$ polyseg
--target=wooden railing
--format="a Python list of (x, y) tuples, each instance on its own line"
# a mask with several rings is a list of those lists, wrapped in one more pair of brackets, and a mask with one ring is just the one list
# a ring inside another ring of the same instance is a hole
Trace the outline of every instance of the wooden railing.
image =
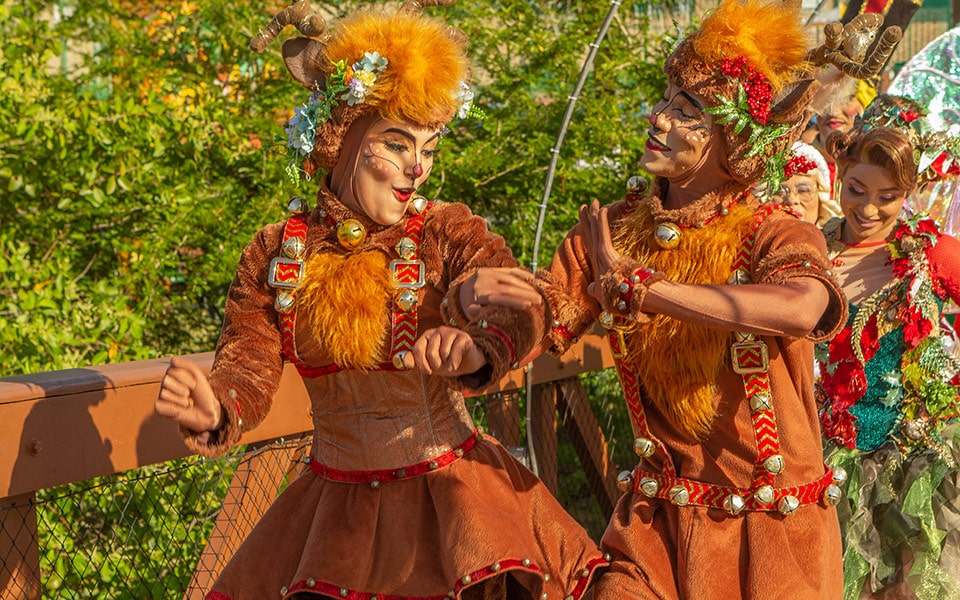
[[(153, 360), (51, 372), (0, 379), (0, 558), (0, 599), (39, 599), (41, 590), (35, 494), (39, 490), (189, 456), (174, 423), (154, 415), (153, 406), (168, 359)], [(530, 370), (532, 398), (529, 429), (542, 480), (555, 494), (557, 489), (556, 454), (557, 409), (573, 417), (564, 421), (594, 494), (604, 512), (609, 515), (618, 494), (604, 436), (575, 377), (582, 373), (603, 369), (613, 364), (607, 343), (596, 333), (585, 337), (560, 359), (544, 355), (522, 370), (515, 371), (483, 392), (503, 394), (506, 398), (487, 414), (488, 430), (508, 445), (518, 445), (521, 417), (517, 393), (526, 383), (526, 369)], [(255, 444), (312, 431), (308, 399), (301, 377), (288, 365), (283, 375), (278, 398), (265, 421), (242, 437), (241, 444)], [(233, 526), (228, 532), (221, 531), (215, 544), (212, 537), (201, 561), (205, 578), (214, 578), (224, 563), (223, 539), (241, 540), (248, 533)], [(279, 487), (288, 469), (260, 468), (254, 460), (236, 472), (229, 494), (254, 479)], [(215, 527), (229, 528), (231, 523), (254, 523), (273, 498), (233, 505), (242, 515), (221, 515)], [(189, 357), (207, 370), (212, 363), (212, 352)], [(207, 582), (194, 580), (200, 590)]]

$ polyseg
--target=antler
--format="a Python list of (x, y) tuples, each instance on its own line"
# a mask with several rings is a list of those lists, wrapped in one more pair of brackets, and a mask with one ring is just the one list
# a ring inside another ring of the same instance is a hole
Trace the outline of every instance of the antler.
[(405, 0), (400, 9), (401, 11), (410, 12), (418, 12), (426, 7), (441, 6), (448, 6), (454, 3), (456, 0)]
[(901, 29), (895, 25), (885, 29), (868, 57), (867, 52), (883, 22), (883, 17), (876, 13), (859, 14), (845, 26), (838, 22), (832, 22), (825, 25), (824, 29), (825, 43), (808, 54), (808, 60), (815, 65), (833, 64), (843, 73), (856, 79), (867, 79), (877, 74), (885, 63), (902, 37)]
[(294, 25), (303, 35), (313, 38), (321, 38), (327, 31), (327, 26), (324, 20), (312, 12), (308, 0), (296, 0), (293, 4), (280, 11), (267, 26), (263, 28), (250, 40), (249, 47), (256, 52), (262, 52), (269, 44), (273, 42), (286, 25)]

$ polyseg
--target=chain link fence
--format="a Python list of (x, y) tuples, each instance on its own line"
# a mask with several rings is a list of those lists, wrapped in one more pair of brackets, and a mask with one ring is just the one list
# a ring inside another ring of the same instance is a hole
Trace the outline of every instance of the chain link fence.
[[(200, 599), (279, 491), (302, 471), (303, 459), (310, 451), (311, 437), (305, 434), (239, 448), (218, 459), (191, 457), (90, 480), (38, 491), (34, 503), (0, 506), (0, 512), (14, 511), (23, 515), (24, 529), (10, 528), (10, 514), (0, 516), (7, 525), (0, 547), (22, 554), (27, 546), (39, 549), (39, 572), (22, 579), (41, 582), (41, 598), (88, 599)], [(599, 541), (611, 509), (608, 483), (598, 483), (583, 459), (591, 454), (611, 458), (612, 464), (629, 465), (632, 438), (614, 374), (608, 371), (585, 376), (587, 403), (569, 401), (570, 390), (582, 389), (576, 379), (558, 383), (545, 397), (559, 398), (555, 410), (549, 400), (545, 403), (556, 430), (533, 436), (542, 441), (536, 449), (538, 472), (569, 512)], [(505, 444), (521, 461), (529, 461), (527, 429), (534, 432), (522, 393), (515, 392), (470, 399), (467, 403), (478, 425)], [(584, 448), (583, 423), (599, 428), (606, 447)], [(0, 581), (0, 590), (12, 588), (12, 600), (37, 596), (37, 590), (18, 589), (15, 582)], [(0, 556), (4, 563), (22, 563), (24, 555)], [(36, 537), (26, 523), (34, 515), (37, 523)], [(15, 539), (30, 531), (30, 544)], [(555, 440), (555, 451), (549, 451), (550, 440)]]

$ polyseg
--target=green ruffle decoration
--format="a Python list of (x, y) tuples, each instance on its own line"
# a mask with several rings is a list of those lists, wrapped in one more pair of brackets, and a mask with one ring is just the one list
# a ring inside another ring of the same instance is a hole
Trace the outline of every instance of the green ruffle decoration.
[(960, 597), (960, 491), (957, 466), (960, 462), (960, 425), (950, 424), (942, 430), (944, 442), (941, 453), (929, 448), (918, 449), (903, 457), (895, 442), (889, 442), (872, 452), (866, 453), (828, 442), (826, 449), (827, 462), (833, 467), (843, 467), (849, 474), (844, 486), (844, 497), (838, 507), (844, 543), (844, 600), (858, 600), (866, 584), (874, 592), (895, 589), (906, 584), (920, 600), (939, 600)]

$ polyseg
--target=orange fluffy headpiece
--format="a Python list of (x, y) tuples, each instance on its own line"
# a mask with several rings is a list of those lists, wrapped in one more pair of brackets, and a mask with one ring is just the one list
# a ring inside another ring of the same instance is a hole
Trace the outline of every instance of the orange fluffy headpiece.
[(463, 33), (439, 20), (408, 10), (365, 10), (341, 19), (330, 34), (324, 29), (322, 38), (297, 37), (283, 43), (283, 56), (288, 69), (297, 81), (315, 92), (322, 92), (331, 86), (339, 64), (347, 66), (347, 79), (357, 74), (353, 66), (373, 52), (387, 62), (367, 89), (361, 101), (351, 104), (340, 95), (325, 121), (316, 123), (316, 135), (309, 158), (315, 165), (330, 170), (337, 161), (343, 138), (352, 123), (361, 116), (376, 112), (384, 118), (435, 128), (451, 120), (463, 105), (469, 76), (469, 63), (465, 51), (466, 38)]
[[(699, 95), (709, 107), (720, 107), (724, 112), (717, 119), (727, 152), (729, 172), (739, 182), (749, 186), (783, 165), (777, 160), (790, 146), (804, 117), (803, 112), (816, 87), (807, 77), (810, 67), (805, 57), (811, 46), (799, 17), (800, 2), (771, 0), (723, 0), (717, 8), (703, 20), (700, 29), (679, 43), (665, 64), (665, 71), (670, 81), (683, 90)], [(738, 100), (744, 93), (746, 101)]]

